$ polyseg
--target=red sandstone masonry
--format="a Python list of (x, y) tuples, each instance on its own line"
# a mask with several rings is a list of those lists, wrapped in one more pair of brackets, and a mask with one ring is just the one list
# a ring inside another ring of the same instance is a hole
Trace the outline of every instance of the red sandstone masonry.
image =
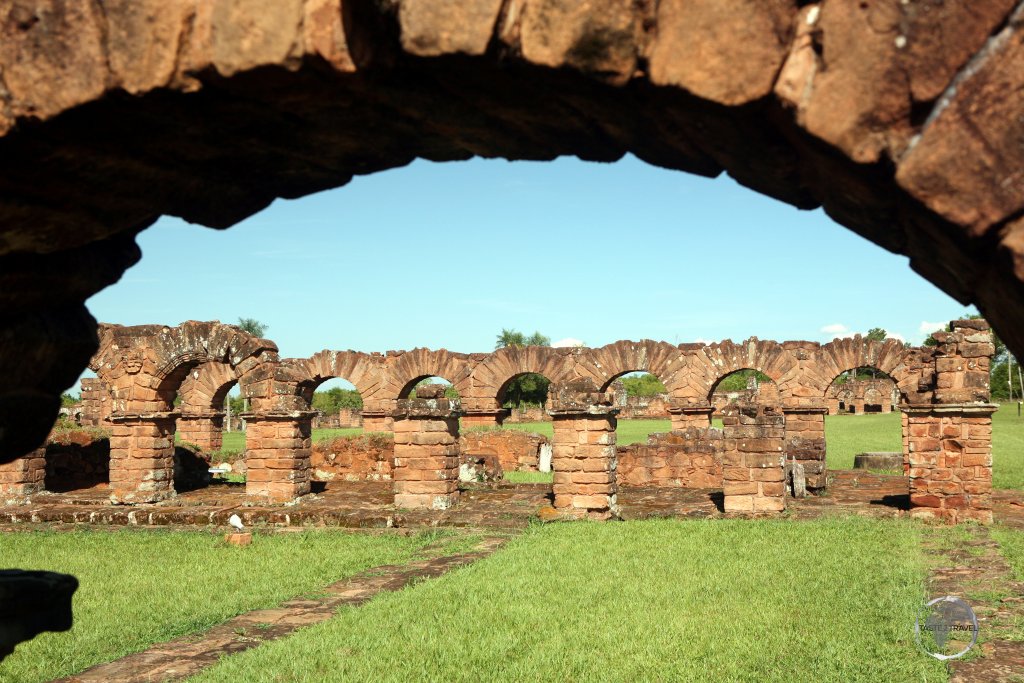
[(785, 418), (779, 409), (771, 406), (733, 405), (727, 407), (723, 417), (724, 433), (723, 474), (724, 512), (755, 513), (775, 513), (785, 510), (785, 457), (783, 452), (785, 436)]
[(651, 434), (646, 444), (635, 444), (617, 447), (617, 479), (620, 486), (640, 486), (694, 488), (722, 488), (722, 458), (723, 431), (709, 427), (701, 429), (693, 428), (661, 434)]
[(0, 464), (0, 501), (7, 501), (36, 493), (44, 490), (45, 476), (45, 446), (32, 452), (10, 463)]
[(252, 413), (244, 415), (247, 424), (246, 437), (246, 492), (250, 497), (278, 503), (289, 502), (310, 492), (311, 421), (316, 411), (295, 411), (278, 413)]
[(395, 444), (393, 477), (394, 505), (401, 508), (426, 508), (438, 510), (448, 509), (456, 503), (459, 497), (458, 483), (459, 461), (459, 418), (461, 414), (457, 403), (443, 397), (444, 385), (419, 385), (417, 389), (417, 398), (399, 400), (393, 423)]
[(617, 495), (615, 434), (617, 409), (611, 407), (611, 396), (597, 391), (593, 383), (587, 379), (551, 386), (549, 393), (550, 414), (553, 419), (553, 433), (552, 459), (554, 507), (565, 515), (596, 519), (607, 519), (618, 514)]
[(173, 478), (174, 468), (174, 430), (177, 413), (163, 412), (147, 414), (115, 414), (111, 416), (112, 432), (110, 439), (110, 471), (111, 501), (116, 504), (147, 503), (157, 502), (174, 496)]
[(200, 414), (182, 414), (176, 424), (177, 435), (181, 442), (195, 445), (202, 451), (208, 453), (220, 450), (222, 446), (222, 436), (225, 413), (215, 411), (210, 413)]
[(801, 399), (792, 405), (782, 407), (785, 418), (785, 455), (788, 460), (794, 460), (803, 465), (806, 479), (806, 487), (811, 490), (824, 490), (827, 484), (825, 425), (825, 417), (827, 410), (823, 401), (808, 399)]

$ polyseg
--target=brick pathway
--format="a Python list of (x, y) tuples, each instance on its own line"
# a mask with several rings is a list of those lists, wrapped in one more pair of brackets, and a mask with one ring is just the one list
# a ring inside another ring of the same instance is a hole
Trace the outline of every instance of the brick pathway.
[(402, 565), (387, 565), (374, 568), (325, 588), (321, 599), (292, 599), (275, 608), (252, 611), (222, 623), (203, 633), (190, 635), (155, 645), (147, 650), (107, 663), (98, 665), (71, 677), (60, 679), (61, 683), (144, 683), (179, 680), (193, 675), (214, 664), (223, 656), (240, 652), (288, 635), (301, 628), (330, 619), (340, 606), (359, 606), (382, 592), (399, 590), (414, 580), (437, 577), (452, 569), (469, 564), (495, 552), (509, 537), (486, 537), (470, 552), (437, 557)]

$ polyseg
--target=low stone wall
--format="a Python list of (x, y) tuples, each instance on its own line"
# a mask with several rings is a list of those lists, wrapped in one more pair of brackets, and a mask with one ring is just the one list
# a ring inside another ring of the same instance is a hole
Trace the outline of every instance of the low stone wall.
[(327, 481), (337, 479), (346, 481), (383, 480), (391, 480), (393, 472), (394, 450), (394, 439), (392, 435), (375, 433), (366, 435), (343, 437), (312, 444), (311, 465), (314, 480)]
[(722, 488), (722, 431), (714, 428), (689, 428), (684, 430), (650, 435), (646, 444), (635, 444), (617, 447), (618, 469), (617, 467), (619, 485), (688, 488)]
[(537, 471), (539, 467), (540, 452), (542, 446), (550, 442), (544, 435), (516, 430), (482, 430), (462, 433), (460, 449), (463, 454), (472, 455), (495, 455), (504, 471)]
[(544, 407), (531, 407), (520, 409), (511, 409), (508, 415), (503, 419), (503, 423), (514, 423), (550, 422), (552, 419)]

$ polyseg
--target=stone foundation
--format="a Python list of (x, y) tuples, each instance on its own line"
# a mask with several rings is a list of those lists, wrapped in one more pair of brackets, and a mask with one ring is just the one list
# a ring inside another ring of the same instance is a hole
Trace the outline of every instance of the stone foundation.
[(384, 433), (393, 431), (393, 417), (382, 413), (369, 413), (364, 411), (362, 414), (362, 425), (364, 433)]
[(250, 413), (243, 416), (246, 421), (246, 492), (250, 497), (276, 503), (289, 502), (310, 492), (311, 421), (315, 411), (296, 411), (284, 413)]
[(504, 421), (509, 412), (506, 410), (498, 411), (467, 411), (461, 419), (461, 426), (464, 431), (476, 427), (493, 427), (500, 426)]
[(753, 513), (775, 513), (785, 510), (785, 418), (779, 409), (768, 406), (734, 405), (726, 407), (723, 418), (724, 432), (723, 475), (724, 512)]
[(635, 444), (617, 447), (617, 480), (620, 486), (643, 486), (689, 488), (722, 488), (722, 465), (721, 454), (723, 443), (723, 430), (711, 428), (692, 428), (681, 431), (650, 435), (646, 444)]
[(393, 423), (395, 442), (393, 479), (394, 505), (401, 508), (447, 509), (456, 503), (459, 497), (459, 412), (457, 403), (443, 397), (443, 385), (419, 385), (417, 389), (417, 398), (399, 400)]

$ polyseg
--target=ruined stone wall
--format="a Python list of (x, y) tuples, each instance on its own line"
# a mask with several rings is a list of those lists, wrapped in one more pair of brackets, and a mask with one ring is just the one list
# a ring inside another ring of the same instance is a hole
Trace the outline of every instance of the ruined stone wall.
[(82, 378), (81, 383), (81, 393), (82, 411), (80, 422), (81, 426), (99, 426), (105, 423), (112, 411), (111, 397), (102, 380), (98, 378)]
[(713, 428), (691, 428), (685, 430), (650, 435), (646, 444), (634, 444), (617, 447), (617, 478), (620, 486), (641, 486), (691, 488), (722, 488), (722, 458), (723, 434), (721, 430)]
[(360, 409), (346, 408), (341, 408), (338, 414), (338, 427), (343, 429), (354, 428), (359, 428), (363, 426), (363, 421), (362, 414)]
[(725, 512), (752, 514), (782, 512), (785, 508), (785, 417), (777, 407), (763, 405), (735, 404), (727, 407), (723, 420), (723, 487)]
[(341, 437), (328, 441), (321, 441), (313, 444), (311, 454), (312, 478), (322, 481), (340, 480), (345, 481), (366, 481), (391, 480), (394, 460), (394, 439), (392, 435), (378, 434), (369, 434), (356, 436)]
[(866, 412), (866, 407), (877, 406), (877, 412), (890, 413), (895, 407), (893, 398), (895, 392), (898, 396), (894, 381), (885, 378), (849, 380), (842, 384), (832, 383), (826, 396), (826, 405), (830, 415), (846, 412), (860, 414)]
[(462, 433), (460, 437), (460, 449), (463, 454), (472, 455), (494, 455), (504, 471), (538, 471), (541, 446), (549, 443), (547, 436), (513, 429), (503, 430), (469, 431)]

